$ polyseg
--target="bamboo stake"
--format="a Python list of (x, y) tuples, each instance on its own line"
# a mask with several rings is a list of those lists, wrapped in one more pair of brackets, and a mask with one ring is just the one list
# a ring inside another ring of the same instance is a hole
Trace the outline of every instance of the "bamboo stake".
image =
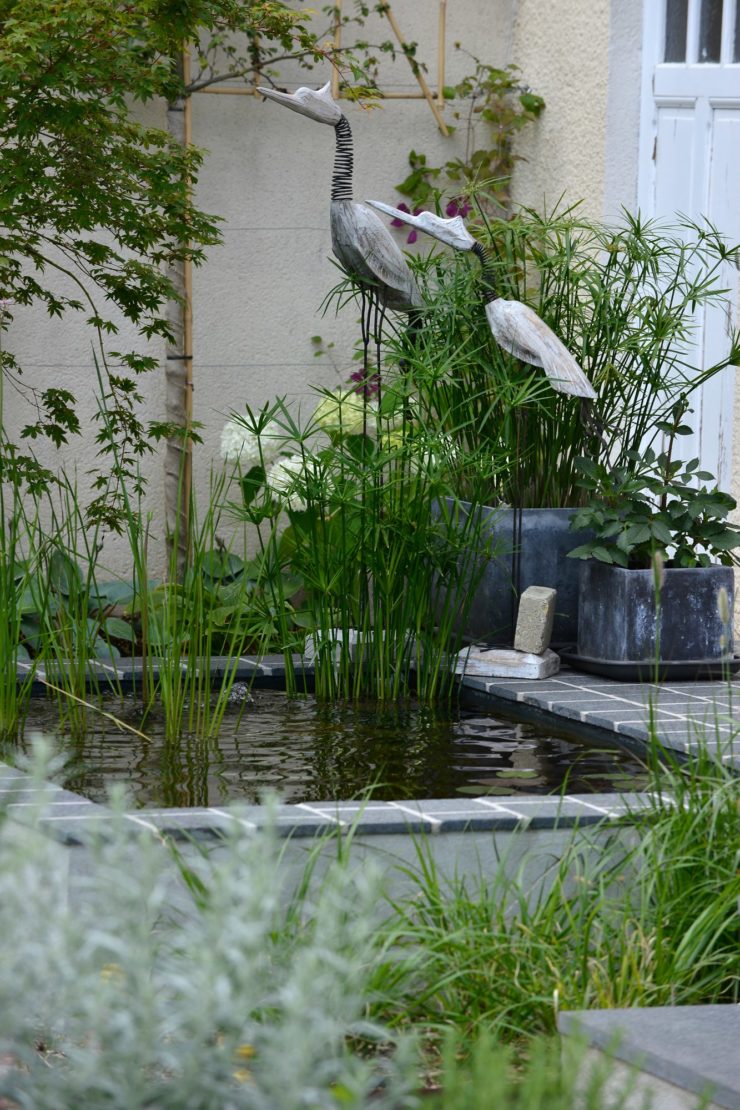
[[(192, 261), (187, 257), (183, 264), (183, 281), (185, 301), (183, 326), (183, 353), (185, 357), (185, 408), (186, 426), (188, 433), (184, 447), (185, 455), (183, 464), (182, 501), (181, 507), (186, 539), (186, 564), (189, 560), (190, 528), (190, 513), (193, 467), (193, 447), (190, 432), (192, 427), (193, 405), (193, 326), (192, 303)], [(192, 146), (192, 96), (186, 96), (184, 103), (184, 135), (186, 150)], [(186, 47), (183, 56), (183, 83), (186, 88), (190, 79), (190, 54)], [(189, 177), (187, 182), (188, 200), (191, 200), (191, 183)]]
[[(408, 59), (415, 77), (429, 105), (441, 132), (445, 137), (449, 136), (449, 131), (420, 68), (407, 53)], [(400, 45), (406, 54), (407, 45), (389, 4), (385, 4), (382, 9)]]
[[(341, 37), (342, 13), (341, 0), (335, 0), (335, 20), (333, 41), (334, 51), (337, 52), (341, 49)], [(333, 99), (339, 99), (339, 71), (334, 63), (331, 75), (331, 94)]]
[(446, 14), (447, 0), (440, 0), (439, 9), (438, 40), (438, 64), (437, 71), (438, 75), (437, 92), (437, 103), (440, 108), (444, 107), (445, 101), (444, 93), (445, 73), (446, 31)]

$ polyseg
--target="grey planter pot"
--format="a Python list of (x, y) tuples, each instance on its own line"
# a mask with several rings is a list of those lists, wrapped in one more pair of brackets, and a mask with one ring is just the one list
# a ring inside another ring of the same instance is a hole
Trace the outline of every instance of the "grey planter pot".
[[(567, 558), (567, 552), (591, 538), (591, 532), (570, 532), (570, 521), (576, 509), (523, 509), (521, 519), (521, 541), (518, 545), (515, 530), (516, 513), (510, 509), (481, 508), (484, 531), (494, 537), (498, 552), (488, 563), (474, 597), (465, 631), (471, 639), (501, 645), (512, 645), (518, 604), (518, 593), (533, 584), (555, 588), (558, 592), (552, 642), (554, 646), (575, 643), (577, 639), (579, 560)], [(519, 582), (514, 581), (514, 552), (519, 547)], [(462, 502), (462, 511), (470, 511), (470, 503)]]
[(578, 635), (578, 657), (616, 663), (664, 661), (668, 663), (732, 660), (732, 615), (727, 626), (720, 618), (718, 605), (720, 589), (727, 590), (730, 616), (733, 611), (734, 572), (732, 567), (716, 566), (689, 569), (666, 568), (658, 619), (653, 570), (629, 570), (588, 559), (580, 564)]

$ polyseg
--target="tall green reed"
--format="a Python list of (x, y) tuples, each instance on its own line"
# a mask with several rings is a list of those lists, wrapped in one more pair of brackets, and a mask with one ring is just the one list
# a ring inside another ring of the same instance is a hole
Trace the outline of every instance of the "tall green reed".
[[(146, 602), (148, 613), (148, 643), (151, 661), (158, 672), (154, 688), (164, 715), (166, 736), (175, 738), (184, 730), (199, 737), (214, 738), (218, 735), (236, 676), (239, 660), (252, 639), (249, 619), (252, 584), (242, 561), (221, 538), (220, 527), (227, 475), (224, 471), (212, 475), (205, 512), (199, 516), (195, 498), (191, 495), (189, 547), (189, 561), (181, 580), (177, 581), (174, 561), (170, 562), (166, 580), (149, 593)], [(214, 656), (220, 656), (219, 678), (213, 687), (211, 661)], [(217, 574), (215, 564), (228, 573), (232, 556), (234, 574)]]
[(38, 582), (36, 564), (23, 545), (24, 531), (15, 488), (10, 492), (15, 503), (6, 504), (5, 489), (0, 490), (0, 526), (2, 538), (0, 545), (0, 660), (0, 743), (14, 743), (21, 732), (28, 705), (35, 668), (28, 652), (22, 642), (22, 627), (26, 613), (35, 610), (34, 588)]
[[(424, 701), (449, 696), (467, 610), (490, 551), (491, 541), (482, 532), (479, 514), (460, 512), (447, 477), (456, 449), (449, 435), (424, 421), (410, 376), (399, 373), (384, 384), (380, 398), (351, 391), (319, 392), (319, 403), (311, 419), (301, 424), (283, 399), (264, 412), (237, 418), (256, 447), (242, 480), (243, 504), (232, 503), (233, 514), (257, 526), (267, 589), (271, 589), (285, 655), (296, 649), (297, 629), (306, 631), (319, 697), (374, 697), (393, 700), (415, 691)], [(265, 451), (269, 440), (277, 450)]]

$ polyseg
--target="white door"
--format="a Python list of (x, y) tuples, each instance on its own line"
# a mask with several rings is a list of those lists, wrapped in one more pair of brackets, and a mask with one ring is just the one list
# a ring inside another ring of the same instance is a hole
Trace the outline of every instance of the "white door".
[[(704, 216), (734, 243), (740, 242), (740, 0), (645, 0), (644, 66), (640, 147), (639, 202), (643, 214), (669, 220), (679, 212), (699, 221)], [(700, 456), (703, 466), (716, 475), (722, 488), (730, 489), (732, 462), (732, 422), (735, 393), (735, 370), (731, 366), (706, 384), (692, 399), (694, 436), (681, 443), (683, 457)], [(729, 312), (716, 308), (698, 314), (694, 357), (707, 367), (726, 357), (729, 347), (728, 331), (738, 315), (738, 274), (735, 266), (726, 263), (721, 284), (731, 289)]]

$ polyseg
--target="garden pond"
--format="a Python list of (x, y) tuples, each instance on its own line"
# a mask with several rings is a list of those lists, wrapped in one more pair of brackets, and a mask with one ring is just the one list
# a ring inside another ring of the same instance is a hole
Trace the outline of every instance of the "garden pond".
[[(104, 717), (91, 713), (88, 732), (83, 740), (64, 739), (64, 751), (69, 759), (61, 779), (66, 787), (96, 802), (105, 803), (110, 786), (123, 784), (133, 806), (206, 807), (238, 802), (257, 803), (266, 791), (277, 791), (286, 803), (371, 797), (380, 800), (420, 799), (558, 793), (603, 793), (643, 789), (649, 778), (643, 765), (625, 750), (539, 723), (522, 723), (464, 705), (424, 706), (412, 701), (397, 704), (320, 702), (310, 695), (291, 697), (277, 690), (255, 689), (242, 704), (229, 707), (217, 739), (201, 739), (183, 735), (176, 741), (168, 741), (154, 710), (141, 728), (141, 705), (133, 696), (106, 708), (146, 734), (144, 738), (122, 731)], [(59, 721), (56, 703), (34, 700), (26, 731), (59, 735)]]

